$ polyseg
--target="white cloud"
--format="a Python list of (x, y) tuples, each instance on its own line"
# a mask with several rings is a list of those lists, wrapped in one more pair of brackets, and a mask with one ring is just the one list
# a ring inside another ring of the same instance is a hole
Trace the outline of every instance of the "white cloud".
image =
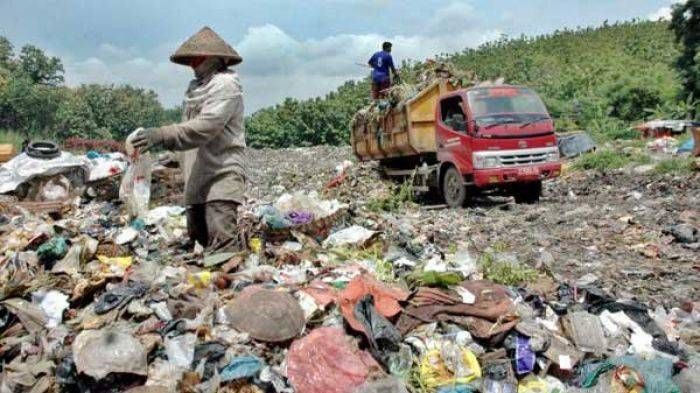
[(671, 18), (671, 7), (669, 6), (664, 6), (652, 13), (647, 16), (647, 19), (654, 21), (661, 20), (670, 20)]
[(685, 4), (686, 0), (680, 0), (678, 1), (672, 1), (669, 6), (663, 6), (648, 15), (647, 14), (647, 19), (652, 21), (665, 20), (671, 20), (672, 6), (674, 4)]
[[(500, 36), (500, 30), (484, 30), (473, 7), (468, 2), (455, 2), (445, 7), (436, 10), (422, 31), (412, 35), (400, 35), (388, 36), (373, 33), (359, 34), (339, 34), (317, 39), (297, 39), (273, 24), (250, 27), (242, 39), (233, 45), (242, 56), (244, 60), (239, 69), (246, 94), (246, 106), (249, 112), (281, 102), (285, 97), (306, 98), (325, 94), (347, 80), (365, 77), (369, 71), (356, 63), (365, 64), (367, 60), (379, 47), (383, 41), (388, 40), (394, 43), (394, 56), (397, 63), (403, 59), (421, 60), (442, 53), (448, 53), (479, 45)], [(161, 44), (148, 54), (106, 43), (100, 46), (97, 57), (66, 63), (66, 78), (69, 85), (92, 82), (103, 83), (126, 83), (154, 89), (166, 106), (178, 105), (192, 72), (185, 67), (174, 65), (169, 62), (166, 54), (178, 47), (176, 43)]]

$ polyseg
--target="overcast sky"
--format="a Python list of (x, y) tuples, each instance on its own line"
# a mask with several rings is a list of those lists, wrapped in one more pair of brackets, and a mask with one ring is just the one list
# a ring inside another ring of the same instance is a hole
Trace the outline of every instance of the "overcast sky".
[(212, 27), (240, 53), (244, 60), (239, 69), (246, 94), (247, 112), (278, 103), (286, 96), (305, 98), (325, 94), (346, 80), (366, 76), (368, 71), (355, 63), (364, 63), (385, 39), (393, 41), (395, 62), (405, 59), (423, 59), (442, 52), (452, 52), (468, 47), (473, 47), (503, 35), (513, 36), (547, 33), (565, 27), (573, 28), (636, 18), (656, 19), (668, 15), (670, 0), (298, 0), (206, 0), (0, 0), (0, 34), (9, 38), (17, 48), (30, 42), (63, 59), (66, 83), (71, 86), (92, 82), (137, 85), (155, 90), (165, 107), (178, 106), (192, 73), (189, 69), (169, 62), (168, 57), (185, 39), (205, 25)]

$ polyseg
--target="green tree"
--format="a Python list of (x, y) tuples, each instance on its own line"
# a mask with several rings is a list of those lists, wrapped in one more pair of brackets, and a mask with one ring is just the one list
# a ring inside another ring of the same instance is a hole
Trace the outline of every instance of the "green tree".
[[(676, 62), (677, 67), (682, 76), (683, 80), (684, 93), (688, 96), (696, 98), (700, 98), (700, 0), (688, 0), (683, 3), (678, 3), (673, 6), (672, 17), (670, 28), (674, 31), (677, 42), (682, 43), (682, 51)], [(695, 116), (700, 116), (700, 109), (697, 105), (693, 108)]]
[(63, 74), (64, 70), (61, 61), (56, 57), (49, 57), (40, 49), (31, 45), (26, 45), (21, 50), (19, 57), (19, 67), (34, 83), (55, 86), (62, 84), (64, 80)]
[(14, 56), (13, 50), (13, 46), (9, 40), (5, 36), (0, 36), (0, 69), (10, 70), (12, 65), (12, 60)]
[[(531, 86), (542, 96), (559, 130), (584, 129), (603, 139), (634, 136), (629, 130), (630, 125), (651, 116), (673, 116), (688, 107), (687, 102), (697, 102), (678, 99), (682, 80), (672, 64), (681, 52), (666, 22), (633, 21), (624, 23), (606, 24), (598, 28), (566, 29), (542, 36), (509, 38), (504, 37), (476, 48), (441, 56), (442, 60), (450, 61), (459, 69), (471, 70), (482, 80), (503, 78), (509, 83)], [(365, 79), (359, 82), (349, 82), (324, 97), (305, 100), (288, 99), (278, 105), (260, 110), (246, 119), (248, 142), (252, 147), (271, 147), (302, 146), (312, 144), (348, 144), (348, 124), (354, 113), (368, 102), (369, 81)], [(402, 81), (415, 81), (423, 67), (421, 62), (406, 61), (401, 66)]]
[(158, 126), (164, 122), (164, 112), (154, 91), (127, 86), (119, 86), (90, 84), (81, 86), (73, 91), (68, 99), (63, 101), (56, 114), (59, 136), (66, 137), (74, 136), (123, 139), (136, 128)]

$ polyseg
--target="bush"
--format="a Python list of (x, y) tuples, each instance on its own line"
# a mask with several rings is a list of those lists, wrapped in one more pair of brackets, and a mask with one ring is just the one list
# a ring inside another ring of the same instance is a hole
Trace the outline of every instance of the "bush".
[(655, 166), (654, 172), (661, 175), (666, 174), (688, 174), (693, 172), (693, 160), (689, 158), (673, 158), (661, 161)]
[(485, 278), (494, 282), (505, 285), (514, 286), (535, 280), (539, 274), (537, 271), (525, 265), (518, 263), (512, 263), (508, 261), (504, 261), (498, 260), (492, 253), (485, 252), (480, 258), (478, 264)]
[(574, 164), (575, 168), (586, 170), (597, 170), (602, 172), (622, 168), (634, 161), (628, 156), (622, 153), (611, 150), (599, 150), (595, 152), (586, 154), (577, 159)]

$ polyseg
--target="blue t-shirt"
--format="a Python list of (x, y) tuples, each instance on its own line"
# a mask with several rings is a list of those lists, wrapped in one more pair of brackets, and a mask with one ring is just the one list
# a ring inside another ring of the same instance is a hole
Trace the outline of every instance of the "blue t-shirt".
[(390, 53), (385, 51), (376, 52), (370, 59), (369, 62), (373, 69), (372, 74), (372, 78), (375, 83), (385, 82), (389, 80), (389, 72), (391, 67), (393, 67), (393, 61), (392, 57)]

